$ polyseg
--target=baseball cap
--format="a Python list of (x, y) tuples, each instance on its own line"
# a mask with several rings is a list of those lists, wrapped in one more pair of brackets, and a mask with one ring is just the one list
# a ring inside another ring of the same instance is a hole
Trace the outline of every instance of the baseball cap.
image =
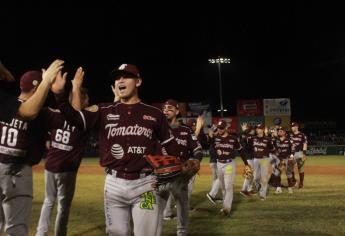
[(42, 73), (39, 71), (27, 71), (21, 76), (20, 81), (20, 89), (24, 92), (28, 92), (35, 87), (39, 85), (42, 80)]
[(225, 129), (227, 125), (227, 124), (225, 120), (222, 120), (217, 123), (217, 128), (221, 129)]
[(277, 131), (281, 130), (286, 131), (286, 129), (284, 127), (280, 126), (278, 128), (277, 126)]
[(121, 64), (119, 67), (111, 71), (110, 76), (113, 79), (119, 76), (124, 75), (125, 75), (136, 78), (141, 78), (139, 72), (138, 68), (135, 65), (131, 64)]
[(296, 122), (292, 122), (291, 125), (291, 127), (299, 127), (299, 124)]
[(179, 109), (179, 106), (177, 101), (173, 99), (171, 99), (167, 100), (164, 104), (165, 105), (169, 105), (173, 106), (178, 109)]
[(257, 126), (256, 124), (256, 129), (264, 129), (265, 128), (263, 124), (258, 124)]

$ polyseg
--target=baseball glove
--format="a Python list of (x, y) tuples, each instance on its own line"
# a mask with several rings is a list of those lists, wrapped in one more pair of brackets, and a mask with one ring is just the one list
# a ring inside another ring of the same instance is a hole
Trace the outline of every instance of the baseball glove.
[(286, 170), (286, 162), (284, 160), (280, 160), (280, 162), (278, 166), (279, 169), (281, 173)]
[(188, 180), (194, 176), (200, 169), (200, 161), (198, 160), (187, 160), (187, 161), (183, 163), (181, 175), (183, 179), (187, 181)]
[(243, 171), (243, 177), (250, 180), (253, 179), (253, 172), (252, 168), (248, 165), (246, 165)]
[(180, 175), (182, 170), (182, 163), (179, 158), (175, 156), (161, 155), (148, 155), (145, 157), (154, 170), (154, 174), (156, 175), (157, 179), (157, 183), (158, 185), (173, 181), (176, 177)]
[(288, 159), (288, 166), (293, 169), (296, 163), (296, 160), (294, 159)]

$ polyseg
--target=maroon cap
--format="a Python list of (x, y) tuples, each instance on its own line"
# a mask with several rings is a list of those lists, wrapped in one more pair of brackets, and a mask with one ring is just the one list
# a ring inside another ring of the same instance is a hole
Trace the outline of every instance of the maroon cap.
[(177, 101), (172, 99), (167, 100), (164, 104), (165, 105), (170, 105), (176, 107), (178, 110), (179, 108), (179, 106)]
[(291, 127), (299, 127), (299, 124), (296, 122), (292, 122), (291, 125)]
[(256, 124), (256, 129), (265, 129), (264, 125), (262, 124), (258, 124), (257, 126)]
[(278, 128), (277, 126), (277, 131), (281, 130), (286, 131), (286, 129), (284, 127), (280, 126)]
[(194, 119), (190, 119), (187, 121), (187, 125), (190, 127), (197, 125), (196, 124), (196, 120)]
[(20, 89), (24, 92), (28, 92), (32, 89), (39, 85), (42, 80), (42, 73), (38, 71), (28, 71), (21, 76), (20, 81)]
[(123, 64), (118, 67), (118, 68), (113, 70), (110, 75), (112, 79), (113, 79), (119, 76), (127, 76), (125, 75), (136, 78), (140, 78), (139, 70), (138, 69), (135, 65), (131, 64)]
[(225, 129), (227, 126), (227, 124), (225, 120), (222, 120), (217, 123), (217, 128), (221, 129)]

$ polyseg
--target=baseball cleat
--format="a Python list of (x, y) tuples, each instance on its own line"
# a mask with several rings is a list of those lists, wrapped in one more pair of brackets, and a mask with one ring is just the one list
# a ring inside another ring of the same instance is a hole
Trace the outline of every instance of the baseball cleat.
[(166, 220), (167, 221), (175, 219), (175, 216), (167, 216), (162, 218), (164, 219), (162, 220)]
[(281, 194), (282, 192), (282, 191), (281, 187), (277, 187), (275, 191), (275, 194)]
[(264, 197), (260, 197), (261, 202), (262, 201), (265, 201), (267, 199)]
[(244, 198), (248, 198), (252, 196), (251, 195), (249, 192), (245, 191), (241, 190), (243, 191), (240, 191), (240, 193)]
[(291, 194), (293, 193), (293, 188), (292, 187), (288, 187), (288, 193)]
[(220, 212), (223, 216), (227, 217), (230, 216), (230, 210), (228, 209), (224, 209), (224, 208), (220, 210)]
[(216, 205), (215, 197), (214, 199), (208, 192), (206, 195), (209, 200), (212, 204)]

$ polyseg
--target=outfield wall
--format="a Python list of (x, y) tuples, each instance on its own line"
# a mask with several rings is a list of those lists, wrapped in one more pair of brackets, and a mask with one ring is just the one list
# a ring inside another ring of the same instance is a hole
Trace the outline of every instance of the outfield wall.
[(309, 155), (345, 155), (345, 145), (315, 145), (311, 146), (308, 146), (307, 153)]

